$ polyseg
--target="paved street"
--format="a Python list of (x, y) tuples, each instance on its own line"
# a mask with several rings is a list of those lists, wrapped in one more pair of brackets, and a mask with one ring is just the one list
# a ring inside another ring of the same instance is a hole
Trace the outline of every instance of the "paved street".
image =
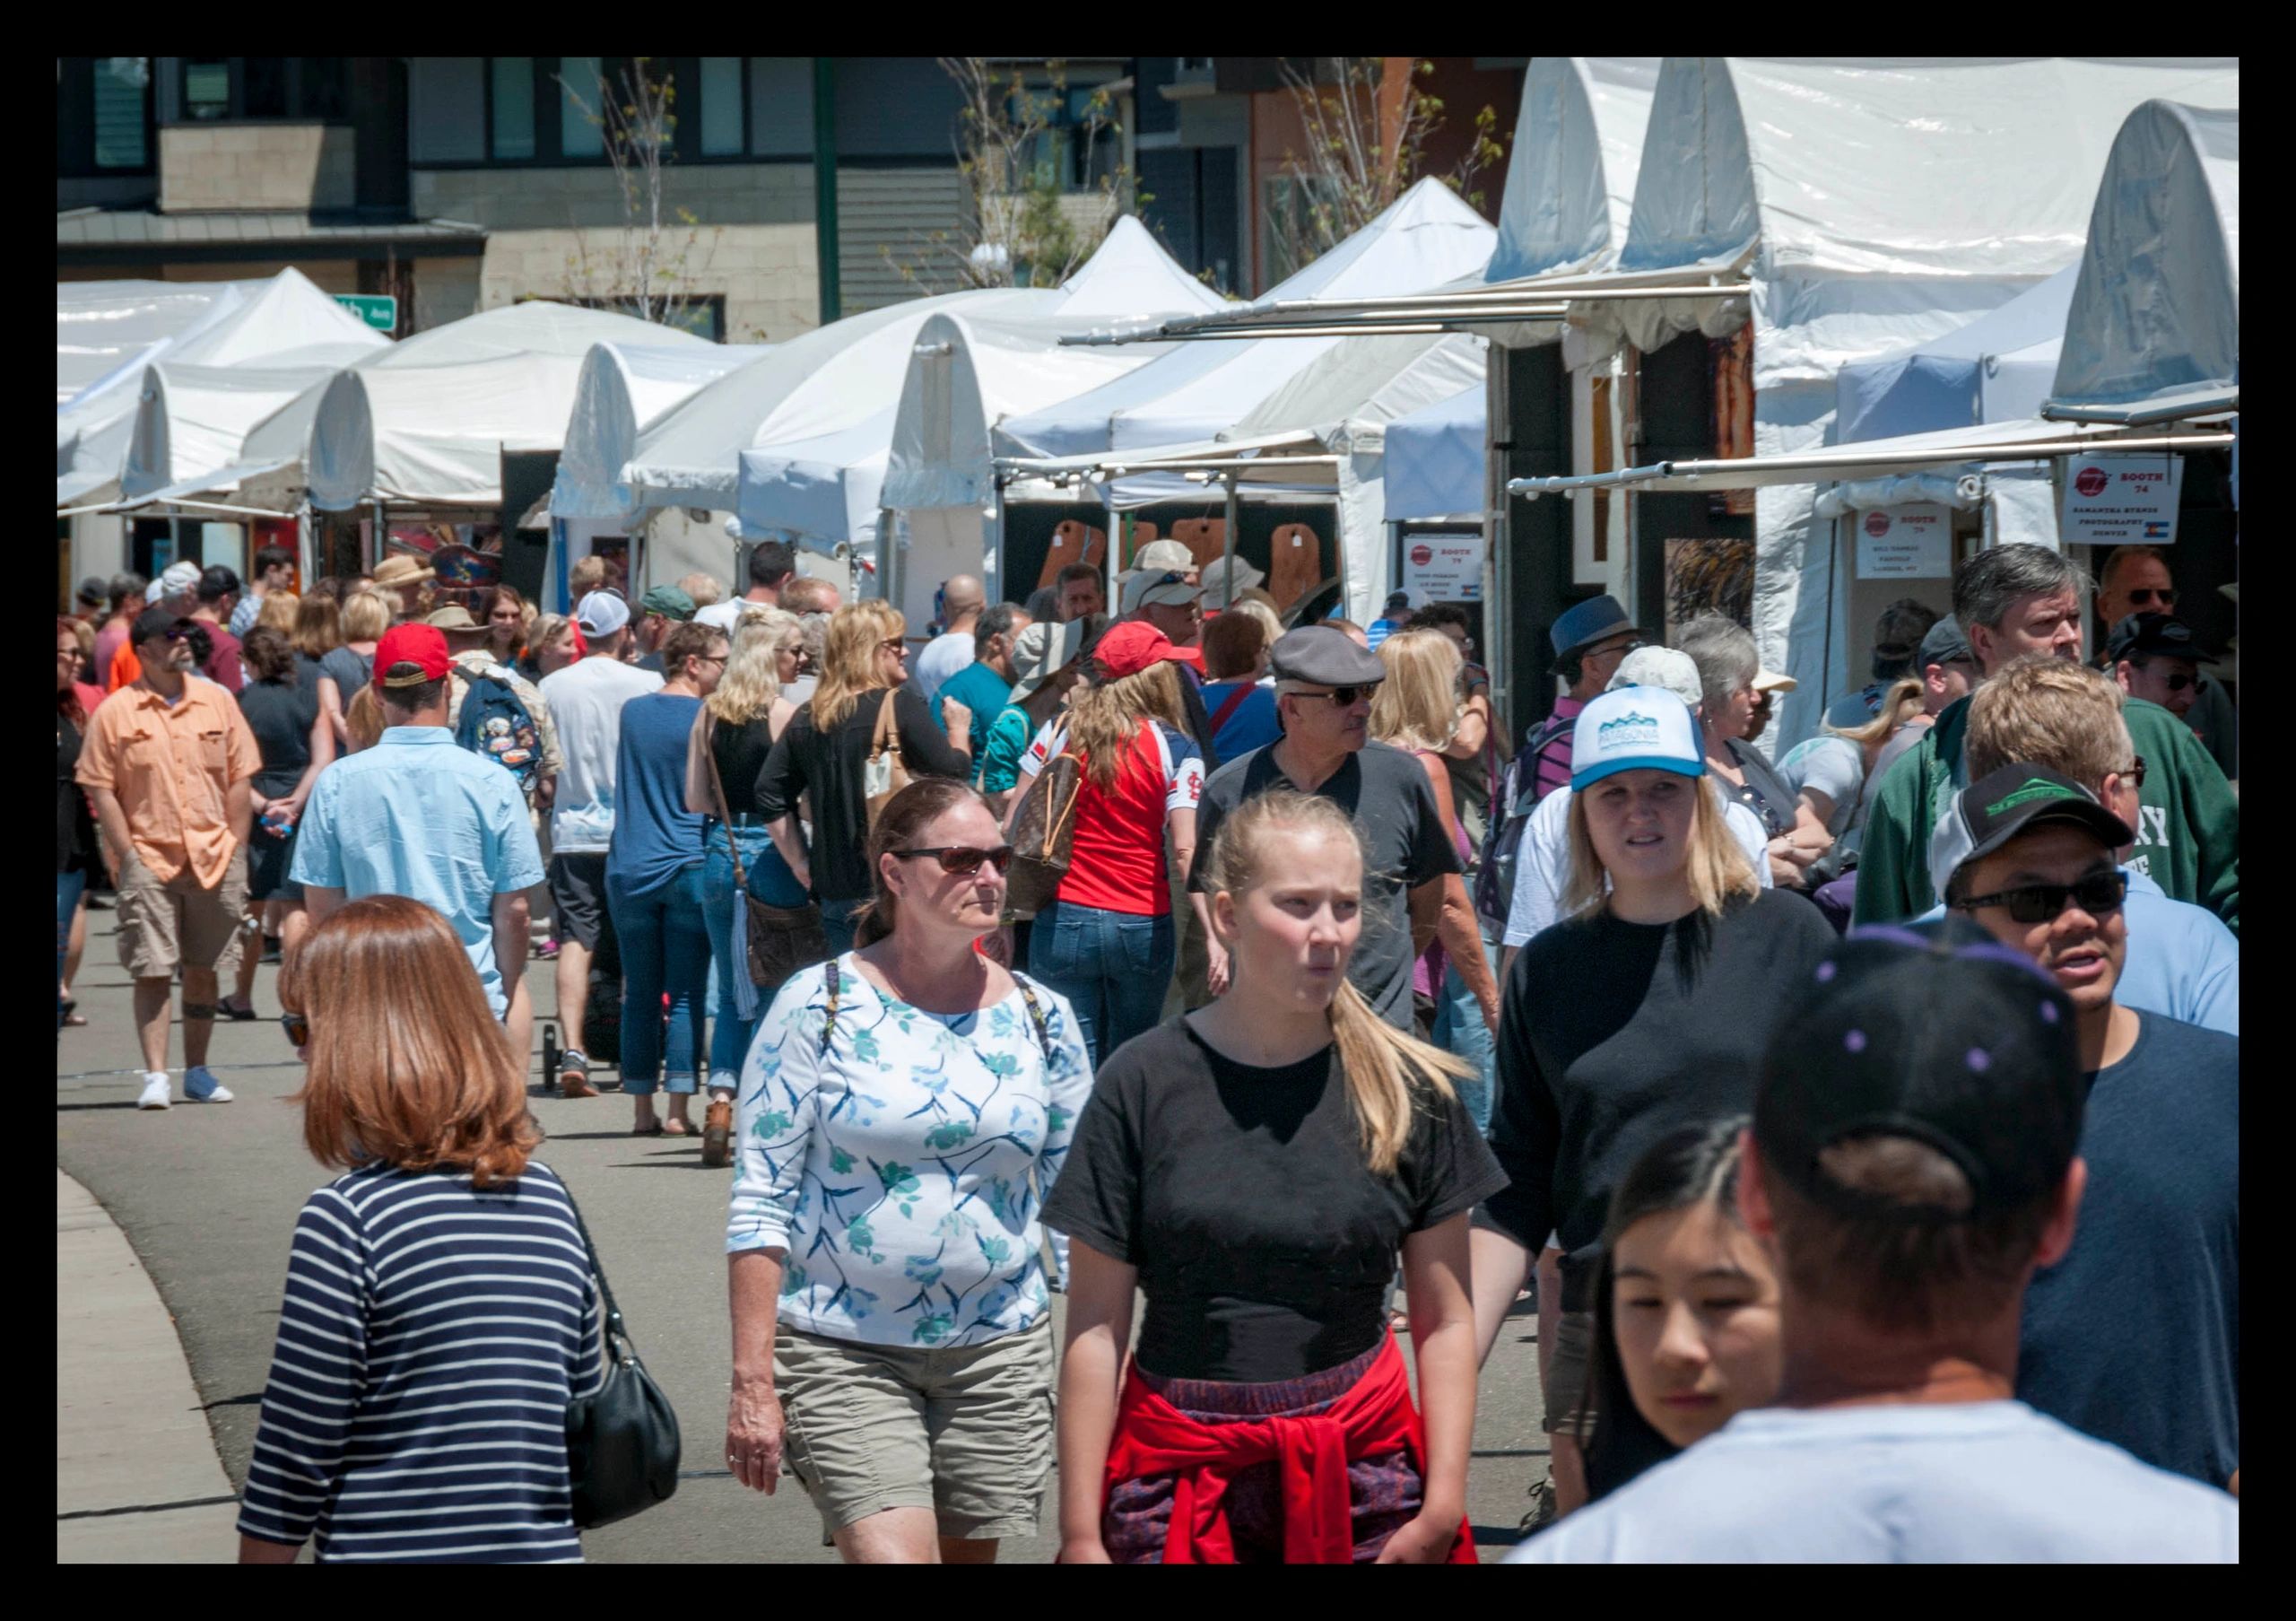
[[(135, 1110), (137, 1066), (126, 979), (117, 965), (110, 911), (95, 912), (77, 996), (90, 1027), (65, 1032), (57, 1088), (57, 1161), (117, 1221), (172, 1316), (224, 1471), (235, 1489), (244, 1478), (272, 1345), (292, 1224), (304, 1197), (327, 1178), (303, 1150), (297, 1111), (283, 1102), (301, 1077), (275, 1022), (274, 970), (264, 969), (255, 996), (263, 1021), (218, 1025), (213, 1063), (239, 1101), (148, 1114)], [(686, 1477), (673, 1503), (585, 1538), (589, 1557), (604, 1562), (832, 1560), (804, 1495), (791, 1483), (770, 1501), (740, 1490), (718, 1467), (728, 1362), (722, 1240), (727, 1174), (701, 1169), (696, 1142), (630, 1137), (628, 1103), (616, 1094), (570, 1103), (536, 1092), (534, 1108), (550, 1138), (543, 1155), (578, 1197), (647, 1364), (676, 1407), (684, 1428)], [(1536, 1431), (1536, 1370), (1527, 1312), (1507, 1335), (1484, 1376), (1470, 1489), (1470, 1511), (1485, 1550), (1511, 1543), (1529, 1484), (1544, 1472), (1544, 1440)], [(180, 1497), (161, 1483), (139, 1499), (141, 1480), (117, 1471), (100, 1483), (67, 1482), (59, 1446), (59, 1503), (85, 1556), (101, 1557), (102, 1528), (136, 1523), (124, 1510)], [(59, 1248), (59, 1326), (91, 1284)], [(1049, 1560), (1057, 1544), (1049, 1497), (1041, 1537), (1005, 1551), (1024, 1563)], [(75, 1378), (138, 1377), (133, 1360), (77, 1371), (58, 1365), (60, 1392)], [(528, 984), (540, 1009), (553, 1007), (549, 963), (531, 963)]]

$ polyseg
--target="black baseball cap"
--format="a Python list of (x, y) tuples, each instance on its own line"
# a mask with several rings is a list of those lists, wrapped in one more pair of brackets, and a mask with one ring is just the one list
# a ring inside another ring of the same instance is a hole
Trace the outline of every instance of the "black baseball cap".
[(1955, 867), (1994, 852), (2032, 826), (2048, 822), (2068, 822), (2086, 828), (2111, 850), (2135, 842), (2135, 832), (2096, 799), (2090, 791), (2048, 767), (2013, 762), (1964, 789), (1952, 813), (1960, 818), (1970, 845)]
[(178, 627), (187, 626), (192, 623), (188, 617), (173, 613), (162, 607), (154, 606), (144, 610), (132, 623), (131, 645), (140, 645), (152, 639), (163, 636)]
[(109, 588), (105, 578), (93, 576), (82, 580), (75, 592), (76, 600), (81, 606), (100, 606), (109, 601)]
[[(2086, 1093), (2071, 1004), (2060, 989), (2029, 960), (1962, 919), (1856, 930), (1818, 966), (1811, 993), (1779, 1026), (1762, 1063), (1752, 1129), (1765, 1164), (1807, 1198), (1845, 1214), (1931, 1223), (1981, 1218), (2023, 1207), (2059, 1188), (2078, 1150)], [(1911, 1137), (1949, 1158), (1968, 1179), (1974, 1198), (1966, 1211), (1900, 1202), (1834, 1182), (1821, 1165), (1822, 1152), (1846, 1140), (1884, 1137)]]
[(2215, 656), (2200, 644), (2186, 623), (2170, 614), (2146, 612), (2128, 614), (2115, 623), (2108, 633), (2106, 657), (2111, 664), (2132, 657), (2158, 656), (2179, 658), (2196, 663), (2217, 663)]

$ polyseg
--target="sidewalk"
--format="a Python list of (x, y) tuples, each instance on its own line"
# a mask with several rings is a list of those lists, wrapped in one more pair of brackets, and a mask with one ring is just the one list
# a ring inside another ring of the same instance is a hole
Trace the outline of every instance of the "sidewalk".
[(172, 1320), (122, 1232), (83, 1186), (57, 1170), (57, 1561), (61, 1563), (230, 1563), (236, 1558), (236, 1499), (218, 1457)]

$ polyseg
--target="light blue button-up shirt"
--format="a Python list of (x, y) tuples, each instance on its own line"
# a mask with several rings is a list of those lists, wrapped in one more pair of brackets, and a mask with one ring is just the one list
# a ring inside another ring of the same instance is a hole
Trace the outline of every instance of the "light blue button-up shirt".
[(510, 771), (457, 745), (452, 733), (442, 727), (399, 726), (387, 728), (374, 747), (338, 760), (319, 775), (303, 815), (290, 876), (296, 883), (341, 889), (350, 900), (384, 893), (420, 900), (441, 911), (460, 937), (498, 1017), (508, 1001), (495, 955), (491, 908), (495, 897), (536, 885), (544, 879), (538, 848), (520, 789)]

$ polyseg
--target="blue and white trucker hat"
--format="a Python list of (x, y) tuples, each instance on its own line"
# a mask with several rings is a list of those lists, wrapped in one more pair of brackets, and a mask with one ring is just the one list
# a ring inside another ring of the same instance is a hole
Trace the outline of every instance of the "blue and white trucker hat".
[(1578, 718), (1573, 734), (1571, 789), (1580, 792), (1605, 777), (1628, 769), (1656, 769), (1690, 777), (1704, 776), (1706, 770), (1698, 728), (1683, 698), (1660, 687), (1633, 686), (1610, 690), (1589, 702)]

